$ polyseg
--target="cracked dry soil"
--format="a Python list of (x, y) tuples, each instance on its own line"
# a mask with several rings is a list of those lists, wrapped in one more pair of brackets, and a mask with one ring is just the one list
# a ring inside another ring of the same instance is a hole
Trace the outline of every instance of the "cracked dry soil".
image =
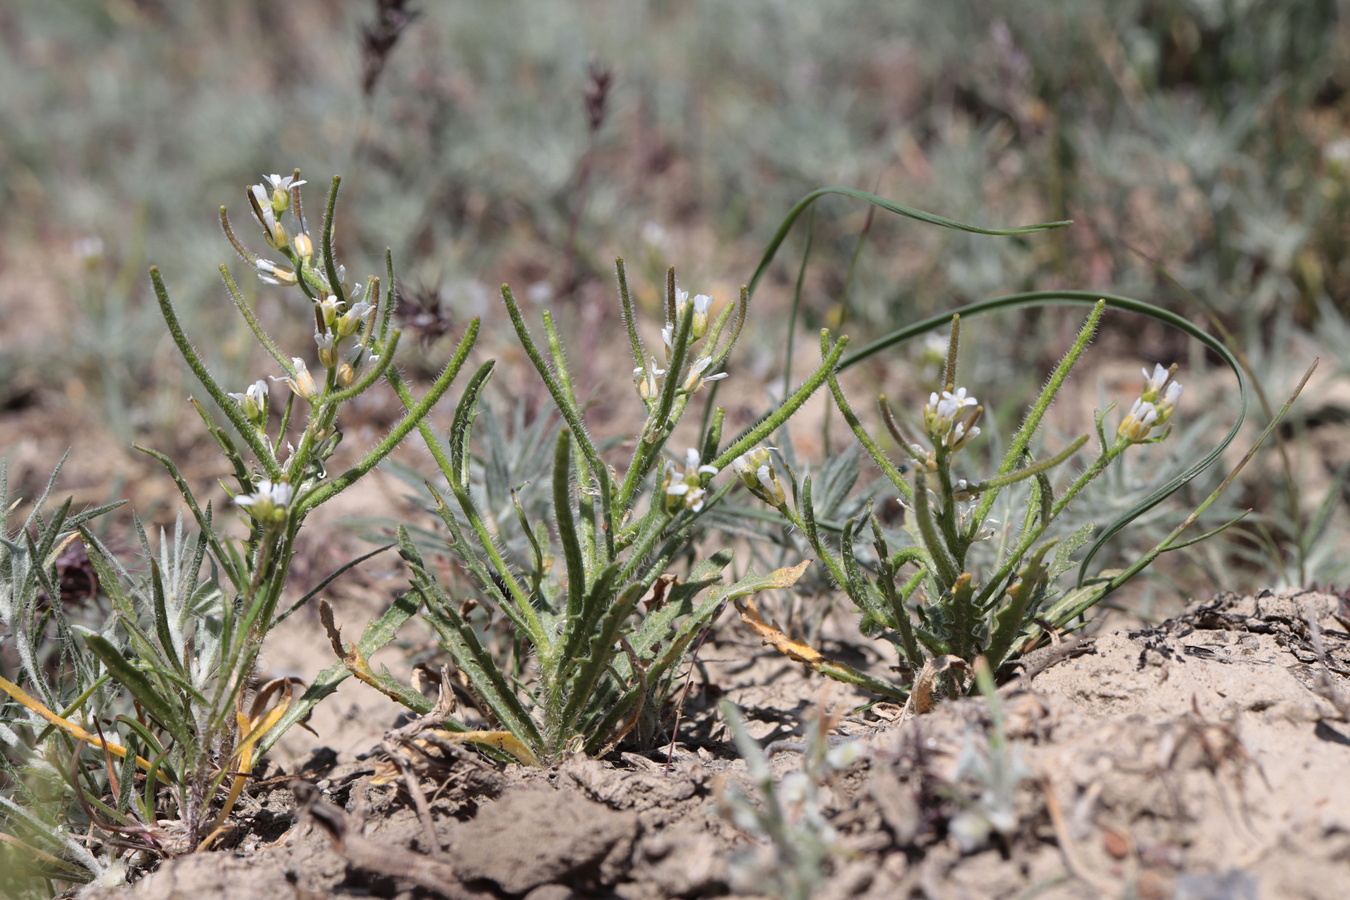
[[(1032, 773), (1018, 788), (1016, 829), (980, 851), (962, 854), (947, 824), (979, 787), (955, 781), (956, 762), (967, 741), (990, 728), (989, 706), (980, 698), (946, 702), (932, 713), (897, 724), (845, 722), (866, 746), (860, 760), (828, 782), (822, 801), (840, 844), (813, 898), (1173, 898), (1177, 900), (1344, 899), (1350, 891), (1350, 601), (1323, 593), (1289, 592), (1203, 601), (1155, 629), (1103, 632), (1046, 667), (1000, 689), (1008, 734)], [(304, 779), (260, 785), (249, 798), (246, 827), (230, 849), (167, 860), (132, 884), (87, 893), (98, 900), (377, 897), (559, 900), (570, 897), (757, 897), (755, 879), (738, 877), (732, 860), (753, 842), (719, 813), (719, 796), (746, 769), (714, 728), (666, 758), (626, 754), (603, 760), (575, 758), (547, 771), (497, 765), (463, 750), (430, 751), (417, 772), (422, 809), (399, 779), (381, 778), (377, 757), (325, 768), (317, 755)], [(769, 691), (790, 711), (820, 688), (781, 658), (762, 653), (760, 662), (718, 685), (760, 725), (794, 715), (773, 711)], [(787, 751), (772, 760), (780, 775), (800, 766), (800, 756)]]

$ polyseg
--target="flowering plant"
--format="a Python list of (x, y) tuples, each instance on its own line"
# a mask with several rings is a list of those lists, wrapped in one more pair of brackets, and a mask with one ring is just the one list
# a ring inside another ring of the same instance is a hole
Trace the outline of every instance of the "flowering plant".
[[(1179, 537), (1219, 496), (1290, 408), (1312, 369), (1224, 482), (1162, 540), (1122, 570), (1090, 575), (1090, 562), (1109, 539), (1212, 465), (1236, 437), (1247, 413), (1248, 387), (1243, 368), (1228, 347), (1178, 315), (1131, 298), (1072, 291), (1051, 291), (1010, 295), (968, 305), (958, 317), (937, 316), (897, 330), (845, 358), (829, 374), (830, 393), (854, 435), (898, 496), (905, 523), (900, 532), (883, 526), (870, 507), (840, 524), (817, 519), (811, 476), (799, 481), (783, 459), (783, 479), (769, 447), (755, 447), (733, 463), (742, 483), (758, 499), (774, 507), (788, 530), (802, 534), (832, 577), (858, 607), (864, 633), (885, 637), (895, 646), (913, 682), (903, 686), (873, 678), (796, 640), (764, 621), (750, 598), (737, 603), (742, 619), (769, 644), (825, 674), (926, 710), (937, 688), (960, 692), (971, 688), (975, 661), (983, 656), (994, 673), (1081, 619), (1082, 614), (1144, 570), (1160, 555), (1231, 527), (1239, 517), (1184, 543)], [(1224, 438), (1103, 529), (1090, 522), (1066, 534), (1053, 529), (1075, 498), (1132, 447), (1164, 441), (1183, 391), (1174, 366), (1144, 369), (1145, 386), (1108, 440), (1104, 412), (1096, 414), (1097, 454), (1068, 484), (1053, 485), (1049, 475), (1073, 458), (1090, 439), (1084, 435), (1048, 457), (1032, 453), (1046, 414), (1109, 308), (1141, 314), (1189, 335), (1222, 359), (1238, 379), (1241, 410)], [(1046, 304), (1091, 304), (1092, 310), (1073, 344), (1029, 407), (992, 474), (982, 479), (958, 473), (964, 450), (979, 436), (983, 406), (956, 380), (961, 318), (998, 310)], [(894, 463), (851, 406), (837, 378), (841, 371), (905, 340), (929, 333), (950, 322), (941, 389), (930, 394), (922, 412), (922, 439), (914, 439), (898, 421), (883, 397), (877, 399), (881, 419), (906, 459)], [(834, 193), (852, 197), (893, 213), (943, 227), (984, 234), (1017, 234), (1068, 224), (1062, 222), (998, 231), (973, 227), (847, 188), (824, 188), (803, 197), (781, 224), (749, 284), (752, 292), (795, 221), (817, 199)], [(1010, 490), (1020, 491), (1022, 523), (999, 523), (990, 518), (998, 498)], [(1057, 583), (1074, 568), (1077, 582), (1067, 589)], [(871, 534), (871, 552), (856, 547), (864, 532)], [(834, 345), (822, 334), (822, 353), (830, 354)]]
[[(953, 319), (942, 387), (923, 408), (921, 438), (912, 438), (882, 402), (882, 418), (907, 460), (894, 464), (849, 405), (838, 380), (840, 371), (899, 340), (938, 326), (934, 320), (897, 332), (846, 358), (847, 338), (822, 334), (822, 359), (811, 375), (743, 433), (724, 441), (722, 408), (708, 409), (683, 454), (669, 453), (671, 437), (705, 387), (719, 384), (746, 317), (752, 285), (719, 309), (706, 294), (689, 298), (667, 274), (661, 347), (653, 354), (642, 341), (621, 260), (616, 271), (642, 422), (625, 444), (593, 441), (552, 318), (544, 313), (545, 343), (536, 342), (509, 287), (501, 293), (514, 333), (555, 410), (533, 434), (549, 436), (518, 477), (487, 461), (501, 450), (474, 437), (495, 360), (480, 366), (460, 391), (448, 436), (436, 433), (426, 419), (464, 368), (480, 327), (471, 321), (442, 371), (419, 399), (394, 366), (400, 336), (390, 326), (397, 296), (390, 256), (383, 276), (350, 285), (333, 252), (334, 178), (316, 241), (303, 213), (298, 172), (248, 187), (249, 208), (275, 258), (258, 257), (236, 236), (222, 208), (221, 223), (233, 247), (264, 283), (297, 291), (314, 323), (314, 350), (292, 356), (266, 332), (224, 265), (220, 274), (243, 322), (279, 372), (231, 393), (211, 374), (185, 334), (158, 269), (149, 272), (169, 334), (210, 402), (192, 401), (231, 471), (225, 492), (244, 520), (245, 534), (232, 537), (165, 454), (145, 449), (174, 479), (197, 533), (178, 525), (156, 550), (137, 522), (147, 571), (131, 572), (86, 524), (105, 509), (29, 522), (0, 544), (0, 615), (19, 640), (25, 685), (0, 679), (31, 733), (57, 737), (77, 770), (47, 765), (50, 783), (65, 785), (88, 825), (117, 838), (107, 847), (165, 854), (209, 847), (223, 834), (257, 758), (351, 674), (413, 708), (441, 738), (485, 745), (527, 763), (549, 763), (572, 751), (600, 753), (622, 741), (648, 747), (656, 740), (679, 667), (728, 602), (766, 640), (827, 674), (924, 706), (943, 677), (957, 686), (980, 654), (996, 669), (1068, 623), (1170, 548), (1195, 515), (1124, 572), (1087, 577), (1087, 563), (1101, 543), (1213, 461), (1235, 435), (1104, 530), (1080, 561), (1074, 558), (1093, 527), (1053, 536), (1048, 527), (1093, 479), (1132, 446), (1165, 440), (1182, 392), (1173, 369), (1156, 368), (1109, 442), (1103, 413), (1097, 417), (1098, 456), (1066, 486), (1054, 488), (1047, 475), (1081, 450), (1087, 437), (1040, 459), (1030, 449), (1042, 419), (1109, 305), (1149, 312), (1202, 340), (1238, 370), (1229, 352), (1183, 320), (1120, 297), (1099, 302), (990, 475), (975, 479), (964, 468), (985, 410), (956, 377), (960, 319)], [(431, 537), (400, 523), (395, 543), (410, 573), (410, 588), (353, 643), (344, 643), (325, 605), (320, 610), (340, 659), (297, 696), (291, 679), (256, 684), (259, 653), (274, 627), (363, 557), (348, 562), (308, 593), (281, 607), (300, 532), (310, 513), (367, 474), (416, 430), (440, 469), (426, 496), (444, 531)], [(795, 559), (763, 576), (748, 571), (725, 583), (733, 552), (701, 541), (704, 519), (738, 483), (773, 508), (808, 544), (862, 612), (864, 630), (892, 639), (907, 665), (925, 670), (910, 690), (873, 679), (788, 638), (758, 617), (753, 594), (794, 585), (809, 563)], [(817, 517), (811, 477), (799, 481), (765, 443), (824, 387), (907, 510), (904, 532), (889, 532), (869, 510), (832, 529)], [(434, 703), (366, 662), (420, 609), (458, 673)], [(80, 629), (64, 618), (50, 569), (60, 548), (80, 539), (113, 613), (100, 628)], [(6, 816), (38, 834), (27, 847), (95, 877), (117, 878), (115, 868), (62, 836), (75, 816), (38, 817), (39, 793), (29, 790), (26, 805), (0, 797)], [(333, 473), (347, 403), (385, 383), (404, 410), (386, 437)], [(1015, 488), (1028, 496), (1022, 527), (992, 527), (993, 498)], [(40, 652), (50, 618), (71, 677), (53, 682)], [(484, 612), (509, 626), (509, 648), (484, 624)], [(971, 228), (873, 199), (889, 208), (948, 227)], [(968, 306), (966, 314), (1039, 298), (1027, 296)], [(1079, 584), (1065, 592), (1055, 580), (1076, 564)], [(6, 723), (0, 740), (17, 747), (24, 740)], [(865, 527), (871, 531), (873, 554), (855, 548)], [(448, 579), (428, 556), (452, 559)], [(621, 467), (610, 462), (618, 445), (629, 449)], [(506, 509), (490, 500), (511, 491)]]
[[(1219, 495), (1237, 470), (1167, 537), (1125, 569), (1088, 576), (1088, 564), (1105, 541), (1211, 464), (1234, 438), (1245, 414), (1246, 385), (1242, 371), (1228, 349), (1175, 315), (1124, 297), (1098, 298), (1075, 341), (1028, 410), (992, 474), (980, 479), (963, 474), (966, 447), (979, 437), (984, 408), (957, 379), (961, 316), (952, 316), (941, 390), (931, 393), (922, 411), (922, 433), (918, 439), (900, 424), (883, 397), (877, 402), (883, 423), (905, 458), (895, 464), (851, 406), (834, 371), (829, 381), (834, 400), (857, 439), (899, 497), (904, 524), (899, 532), (884, 526), (871, 509), (830, 532), (817, 519), (809, 475), (799, 482), (789, 469), (790, 500), (768, 448), (757, 448), (734, 463), (743, 483), (758, 498), (774, 507), (788, 526), (804, 534), (820, 560), (860, 610), (863, 632), (890, 640), (913, 679), (908, 686), (881, 681), (824, 656), (764, 622), (750, 599), (738, 604), (743, 620), (769, 643), (827, 675), (927, 710), (938, 692), (970, 690), (976, 660), (983, 657), (995, 672), (1079, 620), (1083, 613), (1139, 573), (1164, 552), (1187, 545), (1178, 538)], [(1096, 331), (1108, 305), (1145, 313), (1177, 327), (1209, 346), (1233, 368), (1242, 391), (1243, 411), (1221, 443), (1104, 529), (1085, 553), (1080, 553), (1098, 529), (1091, 521), (1067, 534), (1054, 529), (1056, 522), (1092, 482), (1133, 447), (1165, 441), (1183, 392), (1176, 366), (1144, 368), (1145, 385), (1108, 440), (1106, 422), (1110, 409), (1096, 414), (1097, 455), (1058, 487), (1049, 476), (1080, 453), (1089, 440), (1085, 434), (1051, 455), (1036, 457), (1031, 450), (1047, 411)], [(968, 313), (1048, 299), (1084, 302), (1088, 296), (1068, 292), (1003, 298), (972, 306)], [(841, 363), (840, 370), (895, 342), (938, 326), (935, 318), (890, 335)], [(1019, 489), (1018, 501), (1004, 507), (1024, 509), (1020, 522), (997, 523), (991, 516), (1000, 493)], [(1078, 584), (1066, 589), (1057, 584), (1062, 575), (1077, 568)], [(1244, 458), (1239, 470), (1281, 418), (1279, 414)], [(856, 548), (865, 532), (871, 535), (871, 553)], [(1229, 527), (1230, 521), (1195, 541)]]
[[(222, 226), (237, 251), (267, 283), (298, 288), (315, 323), (316, 379), (303, 356), (290, 356), (265, 332), (224, 265), (220, 272), (240, 315), (282, 374), (271, 378), (290, 388), (278, 404), (266, 379), (230, 393), (212, 376), (183, 330), (158, 268), (149, 272), (169, 334), (226, 426), (220, 426), (202, 402), (191, 400), (232, 470), (232, 483), (222, 485), (244, 516), (246, 535), (235, 538), (220, 524), (211, 503), (202, 504), (172, 461), (162, 453), (139, 447), (166, 467), (199, 531), (189, 536), (180, 521), (171, 540), (162, 537), (158, 557), (144, 529), (136, 525), (150, 568), (146, 575), (133, 574), (78, 516), (69, 520), (83, 543), (115, 614), (104, 628), (76, 637), (99, 663), (68, 697), (46, 688), (36, 699), (9, 682), (2, 686), (32, 714), (75, 740), (125, 761), (120, 773), (106, 765), (103, 777), (117, 799), (110, 803), (80, 780), (74, 782), (94, 823), (140, 849), (172, 853), (207, 846), (219, 838), (257, 757), (348, 673), (340, 667), (321, 676), (300, 699), (289, 680), (256, 686), (257, 659), (267, 636), (280, 621), (313, 599), (314, 592), (280, 607), (300, 533), (309, 513), (366, 475), (417, 426), (454, 381), (474, 341), (478, 323), (471, 323), (456, 353), (424, 397), (414, 402), (392, 364), (400, 335), (389, 327), (395, 301), (391, 262), (383, 297), (379, 277), (351, 287), (332, 253), (332, 222), (339, 181), (334, 179), (318, 240), (312, 239), (302, 210), (298, 172), (288, 177), (273, 175), (245, 192), (267, 244), (286, 259), (281, 263), (257, 257), (237, 238), (222, 208)], [(386, 437), (340, 473), (326, 468), (341, 441), (340, 414), (345, 405), (384, 378), (407, 400), (407, 412)], [(86, 702), (95, 710), (117, 705), (102, 685), (109, 681), (138, 706), (139, 718), (117, 717), (122, 734), (92, 734), (71, 717)], [(410, 614), (398, 605), (371, 634), (384, 634)], [(147, 778), (145, 793), (130, 791), (137, 770)], [(365, 556), (324, 578), (317, 591)]]
[[(553, 761), (568, 750), (601, 751), (625, 739), (637, 746), (649, 746), (659, 733), (666, 700), (682, 660), (725, 605), (761, 590), (791, 586), (806, 564), (723, 584), (721, 574), (733, 557), (729, 550), (700, 551), (697, 525), (706, 508), (730, 488), (732, 480), (714, 481), (728, 463), (787, 421), (826, 380), (843, 344), (774, 412), (724, 448), (722, 437), (723, 410), (714, 410), (696, 448), (686, 449), (681, 463), (664, 455), (667, 440), (705, 384), (727, 377), (721, 370), (745, 321), (747, 295), (712, 317), (710, 296), (689, 297), (667, 276), (662, 363), (647, 350), (639, 334), (622, 261), (618, 265), (619, 298), (628, 329), (638, 397), (646, 413), (625, 469), (612, 468), (590, 437), (551, 316), (544, 314), (547, 356), (532, 336), (509, 288), (501, 293), (517, 335), (563, 423), (554, 440), (550, 494), (533, 524), (512, 484), (515, 517), (530, 551), (510, 560), (501, 549), (506, 522), (491, 520), (470, 481), (474, 422), (493, 363), (486, 364), (469, 381), (454, 417), (448, 444), (424, 428), (422, 432), (445, 482), (430, 489), (435, 511), (444, 524), (453, 556), (469, 575), (474, 599), (467, 603), (426, 564), (426, 550), (402, 528), (398, 541), (433, 629), (464, 678), (488, 728), (471, 730), (460, 717), (440, 717), (457, 738), (497, 747), (528, 763)], [(469, 615), (480, 604), (506, 617), (520, 645), (513, 662), (493, 656)], [(429, 712), (430, 703), (383, 677), (371, 680), (418, 711)], [(685, 556), (696, 560), (681, 579), (674, 562)]]

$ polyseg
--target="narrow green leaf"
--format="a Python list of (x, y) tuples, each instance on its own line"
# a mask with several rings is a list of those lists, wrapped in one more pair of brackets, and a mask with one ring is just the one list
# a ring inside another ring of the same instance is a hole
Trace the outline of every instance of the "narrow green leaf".
[(98, 634), (85, 634), (84, 638), (85, 644), (103, 663), (116, 682), (128, 690), (146, 711), (174, 736), (175, 740), (185, 743), (192, 739), (188, 731), (188, 722), (182, 710), (159, 692), (142, 671), (122, 656), (121, 652), (107, 639)]

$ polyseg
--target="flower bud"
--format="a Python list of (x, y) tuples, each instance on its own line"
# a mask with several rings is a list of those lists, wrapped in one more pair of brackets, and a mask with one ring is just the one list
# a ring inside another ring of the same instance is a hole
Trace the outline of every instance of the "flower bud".
[(340, 313), (340, 304), (336, 295), (329, 294), (322, 300), (315, 300), (316, 304), (319, 308), (319, 313), (325, 328), (331, 330), (335, 329)]
[(693, 339), (700, 339), (705, 335), (708, 325), (708, 311), (713, 298), (707, 295), (695, 295), (693, 302), (693, 319), (691, 325), (691, 335)]
[(296, 395), (307, 401), (312, 403), (318, 394), (318, 388), (309, 372), (303, 358), (292, 358), (292, 365), (295, 371), (295, 375), (280, 377), (272, 376), (273, 381), (284, 381)]
[(338, 361), (336, 341), (335, 336), (331, 333), (316, 331), (314, 336), (318, 350), (319, 363), (325, 368), (332, 369), (337, 365)]

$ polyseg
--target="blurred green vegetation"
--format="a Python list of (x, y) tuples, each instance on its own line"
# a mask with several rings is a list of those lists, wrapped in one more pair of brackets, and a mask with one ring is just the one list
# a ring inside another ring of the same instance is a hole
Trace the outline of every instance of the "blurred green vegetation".
[[(665, 266), (678, 263), (684, 283), (727, 295), (747, 277), (782, 215), (804, 192), (827, 183), (856, 187), (978, 224), (1009, 225), (1072, 217), (1070, 230), (1013, 239), (978, 237), (877, 217), (839, 197), (819, 203), (804, 291), (802, 333), (829, 324), (868, 338), (917, 317), (1004, 292), (1065, 286), (1131, 294), (1227, 329), (1276, 404), (1315, 354), (1343, 380), (1350, 281), (1344, 222), (1350, 197), (1345, 5), (1331, 0), (1121, 0), (1105, 5), (1049, 0), (1006, 6), (986, 2), (702, 0), (419, 3), (367, 95), (362, 34), (378, 13), (368, 0), (170, 4), (154, 0), (19, 1), (0, 13), (0, 197), (6, 205), (4, 284), (22, 285), (36, 259), (60, 325), (50, 345), (5, 343), (8, 370), (41, 369), (45, 383), (79, 383), (119, 439), (173, 431), (185, 384), (167, 349), (143, 273), (153, 261), (184, 304), (189, 333), (217, 335), (202, 351), (244, 383), (249, 369), (214, 267), (229, 259), (212, 210), (227, 204), (241, 222), (243, 184), (297, 166), (314, 182), (345, 176), (339, 253), (375, 272), (391, 246), (411, 294), (441, 297), (451, 325), (496, 309), (494, 285), (508, 281), (534, 303), (571, 304), (582, 314), (561, 319), (576, 335), (614, 308), (609, 273), (615, 255), (627, 257), (636, 284), (659, 285)], [(1272, 467), (1239, 499), (1269, 514), (1253, 549), (1282, 582), (1345, 577), (1344, 567), (1309, 571), (1299, 529), (1326, 493), (1289, 503), (1300, 472)], [(1043, 311), (1000, 322), (972, 372), (999, 380), (1011, 404), (1042, 378), (1071, 319)], [(1112, 353), (1203, 368), (1207, 360), (1171, 336), (1127, 324), (1105, 339)], [(772, 309), (786, 302), (808, 232), (799, 226), (755, 302)], [(270, 327), (308, 321), (245, 273), (240, 280)], [(1310, 398), (1286, 433), (1300, 443), (1339, 408)], [(602, 116), (592, 130), (584, 102), (596, 70), (613, 73)], [(1194, 413), (1225, 419), (1225, 391), (1187, 396)], [(17, 322), (27, 291), (0, 291), (0, 323)], [(765, 361), (782, 346), (781, 319), (763, 318)], [(909, 361), (861, 375), (879, 388)], [(98, 250), (82, 261), (70, 247), (92, 237)]]

